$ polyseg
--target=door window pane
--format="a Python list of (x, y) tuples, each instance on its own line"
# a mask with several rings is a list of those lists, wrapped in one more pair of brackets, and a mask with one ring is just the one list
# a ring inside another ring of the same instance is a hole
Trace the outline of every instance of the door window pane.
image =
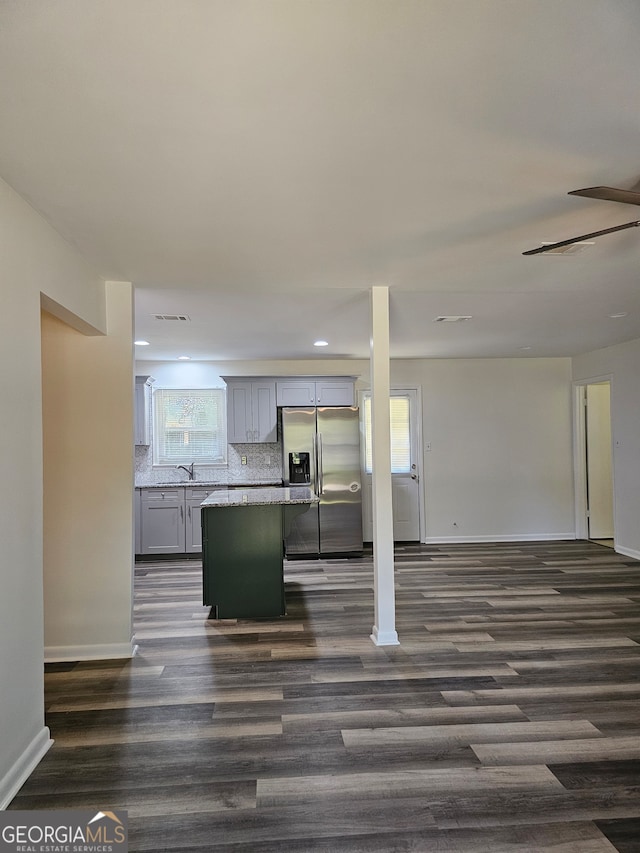
[[(410, 401), (408, 396), (397, 395), (390, 398), (391, 441), (391, 473), (409, 473), (411, 469), (410, 414)], [(365, 395), (363, 402), (363, 408), (365, 439), (365, 469), (367, 473), (372, 473), (372, 435), (371, 412), (371, 395)]]

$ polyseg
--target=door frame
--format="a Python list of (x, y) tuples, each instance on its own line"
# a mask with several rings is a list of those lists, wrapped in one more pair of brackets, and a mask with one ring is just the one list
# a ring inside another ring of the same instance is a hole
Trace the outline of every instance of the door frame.
[[(614, 386), (612, 373), (573, 381), (573, 407), (574, 411), (573, 424), (574, 469), (574, 493), (575, 533), (576, 539), (589, 540), (587, 467), (586, 424), (585, 410), (586, 406), (586, 386), (608, 382), (612, 399)], [(612, 418), (611, 430), (612, 434), (611, 451), (612, 461), (613, 511), (614, 535), (614, 548), (616, 539), (616, 501), (615, 478), (615, 442)]]
[[(421, 386), (404, 383), (393, 383), (390, 387), (390, 392), (414, 392), (416, 396), (416, 410), (414, 414), (414, 422), (410, 426), (415, 429), (416, 453), (416, 462), (419, 476), (418, 487), (418, 497), (419, 505), (418, 509), (419, 535), (418, 542), (425, 545), (426, 537), (425, 480), (424, 447), (422, 439), (423, 429), (423, 413), (422, 390)], [(365, 453), (364, 424), (363, 413), (364, 409), (363, 398), (371, 393), (371, 387), (365, 387), (358, 390), (358, 405), (360, 413), (361, 449), (361, 476), (363, 485), (367, 476), (365, 469)], [(364, 532), (364, 512), (363, 514), (363, 534)]]

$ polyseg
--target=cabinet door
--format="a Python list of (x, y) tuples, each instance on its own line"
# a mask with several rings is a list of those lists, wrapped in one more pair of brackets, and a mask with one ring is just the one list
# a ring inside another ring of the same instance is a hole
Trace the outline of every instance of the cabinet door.
[(185, 500), (186, 523), (185, 534), (185, 553), (198, 553), (202, 551), (201, 511), (201, 499)]
[(151, 442), (151, 385), (153, 378), (146, 376), (135, 376), (135, 383), (134, 410), (134, 442), (136, 446), (148, 446)]
[(253, 429), (252, 418), (252, 390), (251, 383), (228, 383), (227, 388), (227, 425), (228, 431), (227, 442), (232, 443), (248, 443)]
[(134, 489), (134, 530), (135, 554), (141, 554), (141, 494), (140, 489)]
[(184, 489), (172, 489), (165, 492), (158, 490), (143, 490), (141, 505), (141, 554), (155, 554), (184, 553), (185, 547), (185, 516)]
[(276, 381), (252, 383), (252, 435), (251, 442), (277, 442)]
[(279, 380), (276, 384), (277, 406), (307, 406), (316, 404), (315, 381), (309, 380), (304, 380), (293, 379), (289, 380)]
[(340, 379), (332, 380), (327, 379), (316, 382), (316, 405), (321, 406), (354, 406), (354, 382)]
[(201, 504), (212, 492), (218, 490), (210, 487), (200, 488), (195, 488), (185, 487), (185, 512), (186, 516), (185, 537), (185, 553), (200, 553), (202, 549), (201, 510)]

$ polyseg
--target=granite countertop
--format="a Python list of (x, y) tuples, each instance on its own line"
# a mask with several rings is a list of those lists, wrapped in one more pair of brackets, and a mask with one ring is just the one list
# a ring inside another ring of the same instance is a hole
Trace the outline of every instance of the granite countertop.
[(177, 481), (161, 483), (136, 483), (134, 488), (145, 489), (165, 489), (181, 487), (196, 488), (211, 488), (222, 489), (278, 487), (281, 487), (281, 480), (260, 482), (218, 482), (203, 480), (185, 480), (183, 481)]
[(216, 491), (200, 504), (203, 508), (210, 507), (271, 505), (276, 504), (284, 505), (316, 503), (320, 501), (311, 488), (305, 487), (287, 487), (269, 488), (260, 487), (256, 488), (236, 489), (224, 491)]

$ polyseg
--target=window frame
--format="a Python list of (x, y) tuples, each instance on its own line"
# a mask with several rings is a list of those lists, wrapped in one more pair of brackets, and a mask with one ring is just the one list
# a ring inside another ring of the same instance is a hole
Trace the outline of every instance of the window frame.
[[(222, 386), (193, 388), (154, 387), (152, 395), (153, 453), (153, 467), (162, 468), (193, 464), (197, 467), (226, 467), (228, 463), (227, 446), (226, 388)], [(212, 455), (204, 456), (198, 450), (198, 441), (191, 444), (195, 451), (182, 454), (172, 454), (168, 445), (167, 437), (170, 430), (178, 431), (177, 427), (167, 426), (167, 407), (170, 403), (170, 395), (180, 395), (197, 399), (201, 407), (213, 406), (212, 416), (214, 420), (202, 426), (188, 425), (181, 431), (195, 437), (205, 432), (212, 432)]]

